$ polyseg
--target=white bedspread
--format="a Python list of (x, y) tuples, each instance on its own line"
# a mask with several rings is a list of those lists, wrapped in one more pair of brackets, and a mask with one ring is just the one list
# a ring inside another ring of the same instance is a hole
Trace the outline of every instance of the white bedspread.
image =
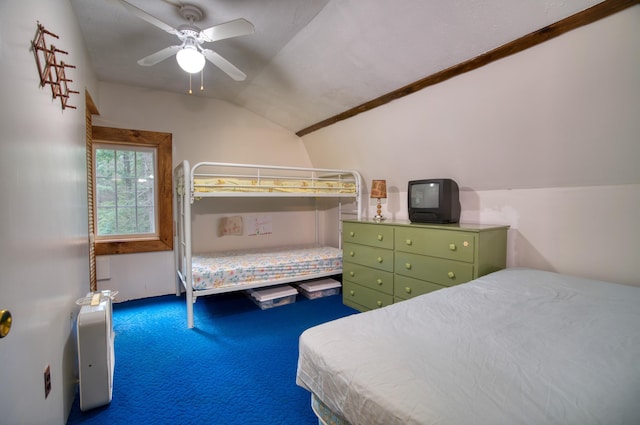
[(435, 424), (441, 425), (590, 424), (640, 425), (640, 287), (632, 287), (525, 269), (507, 269), (465, 284), (441, 290), (377, 310), (354, 315), (308, 329), (300, 338), (297, 384), (313, 392), (329, 407), (354, 425)]

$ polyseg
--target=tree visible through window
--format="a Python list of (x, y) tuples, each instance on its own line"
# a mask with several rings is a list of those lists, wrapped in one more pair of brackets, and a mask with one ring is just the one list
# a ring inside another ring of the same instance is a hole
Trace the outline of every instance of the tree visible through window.
[(155, 212), (156, 198), (155, 194), (156, 156), (156, 148), (131, 147), (120, 145), (97, 144), (95, 148), (97, 231), (98, 238), (109, 238), (115, 236), (128, 236), (147, 237), (156, 235), (157, 222)]

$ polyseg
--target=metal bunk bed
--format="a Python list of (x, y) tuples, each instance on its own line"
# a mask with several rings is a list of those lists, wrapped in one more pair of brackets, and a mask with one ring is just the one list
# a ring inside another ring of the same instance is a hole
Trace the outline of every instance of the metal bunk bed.
[[(188, 161), (183, 161), (174, 170), (174, 187), (175, 243), (176, 295), (180, 296), (183, 288), (186, 294), (187, 320), (189, 329), (194, 327), (193, 303), (201, 296), (243, 290), (328, 276), (341, 273), (341, 246), (334, 248), (318, 246), (318, 249), (333, 250), (333, 254), (339, 256), (339, 260), (333, 260), (333, 267), (324, 270), (314, 265), (312, 269), (294, 271), (286, 274), (274, 273), (265, 279), (253, 277), (245, 281), (225, 281), (215, 269), (206, 274), (217, 275), (211, 285), (202, 285), (203, 280), (198, 276), (194, 277), (194, 254), (192, 250), (191, 210), (193, 203), (202, 198), (263, 197), (279, 197), (332, 198), (338, 201), (339, 232), (342, 232), (342, 218), (361, 218), (362, 201), (361, 177), (357, 171), (345, 170), (211, 162), (200, 162), (191, 167)], [(315, 258), (325, 254), (307, 250), (305, 246), (305, 251), (287, 252), (281, 256), (293, 255), (291, 262), (300, 263), (299, 255), (305, 258)], [(315, 210), (315, 246), (319, 240), (319, 210)], [(229, 266), (230, 257), (223, 257), (225, 268)], [(243, 263), (250, 257), (244, 256)], [(209, 257), (207, 267), (212, 263)], [(342, 238), (338, 235), (339, 245)]]

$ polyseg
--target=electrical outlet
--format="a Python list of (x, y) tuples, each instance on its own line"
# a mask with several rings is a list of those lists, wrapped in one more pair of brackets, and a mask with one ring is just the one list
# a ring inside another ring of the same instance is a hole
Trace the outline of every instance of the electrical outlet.
[(47, 366), (44, 372), (44, 383), (45, 399), (47, 398), (51, 390), (51, 380), (50, 365), (47, 365)]

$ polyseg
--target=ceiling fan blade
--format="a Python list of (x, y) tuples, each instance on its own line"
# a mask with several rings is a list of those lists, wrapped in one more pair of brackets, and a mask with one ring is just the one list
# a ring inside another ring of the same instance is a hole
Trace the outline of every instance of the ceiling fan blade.
[(138, 60), (138, 64), (144, 66), (151, 66), (156, 64), (166, 59), (175, 54), (180, 50), (181, 46), (171, 46)]
[(254, 33), (255, 31), (254, 25), (250, 22), (241, 18), (211, 27), (202, 31), (201, 34), (205, 36), (207, 41), (211, 42)]
[(157, 27), (169, 33), (173, 34), (177, 34), (179, 32), (177, 30), (169, 25), (149, 14), (143, 10), (131, 4), (124, 0), (119, 0), (120, 3), (125, 7), (133, 14), (140, 18)]
[(207, 49), (202, 49), (202, 52), (207, 59), (219, 68), (226, 73), (233, 79), (237, 81), (243, 81), (246, 79), (246, 75), (240, 70), (232, 64), (217, 53), (211, 50)]

